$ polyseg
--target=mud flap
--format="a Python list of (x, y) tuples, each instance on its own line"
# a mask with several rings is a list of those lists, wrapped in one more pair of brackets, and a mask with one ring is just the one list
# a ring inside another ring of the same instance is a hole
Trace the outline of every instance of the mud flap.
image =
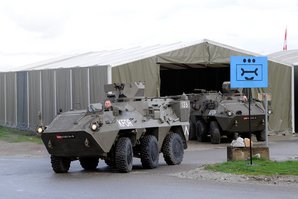
[(182, 126), (183, 128), (182, 127), (183, 131), (185, 137), (185, 140), (188, 141), (189, 139), (189, 125), (186, 125)]

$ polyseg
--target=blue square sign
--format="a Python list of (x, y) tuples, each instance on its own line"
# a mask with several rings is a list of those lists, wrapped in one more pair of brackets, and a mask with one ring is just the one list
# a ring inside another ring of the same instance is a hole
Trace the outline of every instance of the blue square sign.
[(230, 76), (231, 88), (267, 88), (268, 86), (268, 62), (267, 57), (261, 57), (235, 56), (231, 56), (230, 61)]

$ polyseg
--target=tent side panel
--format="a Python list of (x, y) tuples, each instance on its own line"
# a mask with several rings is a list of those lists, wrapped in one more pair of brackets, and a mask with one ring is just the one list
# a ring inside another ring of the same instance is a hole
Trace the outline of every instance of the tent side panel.
[(5, 125), (5, 92), (4, 85), (5, 87), (4, 79), (5, 73), (0, 73), (0, 125)]
[(34, 129), (35, 129), (38, 124), (38, 114), (43, 110), (40, 110), (40, 71), (30, 71), (28, 75), (29, 77), (29, 119), (29, 128), (33, 130)]
[(50, 123), (54, 118), (55, 114), (54, 107), (55, 103), (54, 94), (54, 70), (45, 70), (41, 72), (42, 78), (42, 117), (43, 121), (46, 125)]
[(144, 82), (145, 80), (145, 96), (149, 97), (153, 97), (161, 95), (160, 94), (159, 87), (160, 89), (160, 68), (158, 64), (156, 64), (156, 62), (155, 58), (150, 58), (142, 60), (141, 60), (115, 67), (112, 68), (112, 82), (115, 83), (128, 83), (140, 81)]
[(6, 124), (7, 126), (14, 127), (16, 126), (16, 93), (15, 86), (16, 88), (15, 81), (15, 73), (7, 73), (6, 76), (6, 115), (6, 120), (7, 118)]
[(56, 94), (57, 106), (57, 110), (61, 110), (60, 109), (64, 112), (69, 111), (71, 108), (71, 102), (70, 97), (71, 99), (70, 92), (70, 69), (59, 69), (57, 70), (56, 71)]
[(73, 109), (76, 110), (84, 109), (87, 107), (88, 103), (88, 82), (87, 73), (88, 69), (86, 68), (73, 68), (72, 71), (72, 93), (73, 105)]
[(161, 54), (157, 56), (157, 63), (181, 63), (190, 64), (207, 63), (209, 62), (209, 58), (208, 45), (207, 43), (200, 43), (202, 44), (190, 46), (185, 48), (176, 50)]
[[(296, 66), (298, 65), (294, 66), (294, 78), (295, 76), (294, 81), (294, 95), (295, 111), (293, 112), (298, 113), (298, 66)], [(295, 130), (298, 131), (298, 114), (296, 115), (295, 113)]]
[(241, 52), (236, 50), (237, 49), (228, 49), (224, 46), (219, 46), (208, 43), (208, 49), (210, 56), (209, 63), (212, 64), (218, 64), (216, 63), (225, 64), (229, 64), (230, 62), (230, 57), (233, 56), (252, 56), (254, 55), (248, 53), (244, 53), (242, 50)]
[(237, 49), (230, 49), (225, 46), (220, 46), (216, 45), (206, 42), (196, 45), (173, 51), (161, 54), (157, 56), (157, 63), (165, 63), (163, 64), (169, 63), (198, 64), (207, 64), (211, 66), (215, 64), (220, 64), (222, 65), (216, 66), (219, 67), (225, 66), (221, 64), (228, 64), (230, 63), (230, 56), (244, 56), (248, 55), (251, 56), (253, 55), (248, 52), (246, 53), (242, 51), (237, 51)]
[(27, 129), (28, 127), (28, 116), (27, 97), (27, 72), (17, 72), (17, 128), (23, 129)]
[(89, 68), (90, 86), (90, 103), (94, 103), (103, 102), (105, 98), (104, 85), (108, 83), (107, 72), (108, 67), (106, 66), (98, 66), (96, 67), (91, 67)]
[(269, 130), (279, 131), (291, 131), (292, 124), (291, 107), (291, 73), (292, 69), (291, 68), (277, 63), (269, 62), (269, 93), (272, 93), (272, 107), (273, 113), (269, 119)]

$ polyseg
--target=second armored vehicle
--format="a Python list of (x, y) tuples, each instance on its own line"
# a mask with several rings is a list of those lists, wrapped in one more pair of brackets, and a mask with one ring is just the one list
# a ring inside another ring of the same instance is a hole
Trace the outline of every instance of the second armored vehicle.
[[(187, 94), (191, 103), (190, 130), (190, 139), (196, 139), (199, 141), (207, 141), (210, 135), (211, 143), (218, 144), (221, 142), (221, 136), (226, 136), (232, 140), (237, 134), (241, 136), (247, 137), (249, 130), (249, 105), (247, 97), (236, 90), (230, 89), (230, 82), (224, 82), (223, 84), (222, 93), (213, 91), (197, 90), (197, 93)], [(253, 134), (255, 134), (258, 141), (265, 141), (265, 111), (262, 103), (253, 99), (251, 102), (251, 130)]]
[(41, 135), (42, 140), (51, 156), (51, 162), (53, 170), (57, 173), (64, 173), (69, 171), (71, 161), (79, 160), (82, 167), (86, 170), (93, 170), (97, 168), (99, 159), (103, 159), (107, 165), (115, 167), (120, 172), (131, 172), (133, 165), (133, 157), (140, 158), (144, 168), (152, 169), (158, 166), (160, 152), (162, 153), (167, 164), (174, 165), (182, 163), (184, 151), (187, 147), (190, 107), (190, 103), (186, 95), (184, 95), (168, 98), (144, 98), (144, 83), (133, 83), (131, 84), (112, 84), (104, 86), (108, 97), (104, 104), (104, 108), (101, 103), (88, 105), (87, 110), (71, 111), (60, 114), (54, 119), (50, 125), (46, 127), (41, 123), (37, 130)]

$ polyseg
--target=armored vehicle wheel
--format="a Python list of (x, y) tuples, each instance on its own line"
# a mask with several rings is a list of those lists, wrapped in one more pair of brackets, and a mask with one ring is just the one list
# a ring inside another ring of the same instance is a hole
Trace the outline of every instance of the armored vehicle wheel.
[(51, 156), (51, 161), (52, 167), (55, 173), (67, 173), (70, 167), (71, 160), (69, 158), (63, 157), (52, 156), (54, 155)]
[(219, 144), (221, 140), (221, 136), (219, 127), (216, 121), (211, 121), (210, 124), (210, 131), (211, 143), (214, 144)]
[(236, 133), (228, 133), (227, 136), (229, 142), (233, 142), (232, 141), (237, 139), (238, 138), (238, 134)]
[(130, 139), (126, 137), (121, 137), (117, 142), (116, 146), (115, 157), (116, 168), (121, 172), (126, 173), (131, 171), (132, 170), (133, 160), (133, 153), (132, 144)]
[(241, 133), (241, 137), (244, 139), (245, 138), (250, 138), (251, 137), (249, 132), (245, 133)]
[(97, 168), (99, 160), (99, 158), (95, 157), (82, 157), (80, 158), (79, 159), (80, 163), (83, 169), (84, 168), (86, 170), (95, 170)]
[(111, 167), (115, 167), (115, 160), (107, 159), (104, 160), (107, 165)]
[(164, 138), (163, 146), (162, 150), (163, 154), (165, 160), (168, 165), (176, 165), (181, 163), (183, 159), (184, 151), (183, 141), (180, 135), (176, 133), (171, 132), (171, 133), (167, 135), (165, 139)]
[(155, 136), (151, 135), (148, 135), (141, 139), (141, 158), (142, 166), (146, 169), (152, 169), (157, 167), (158, 165), (159, 157), (158, 142)]
[(257, 141), (265, 141), (266, 139), (266, 133), (264, 129), (263, 131), (257, 132), (255, 133)]
[(196, 140), (197, 138), (196, 131), (196, 127), (195, 123), (197, 122), (190, 120), (190, 124), (189, 135), (189, 140)]
[(112, 147), (110, 151), (107, 155), (107, 156), (104, 160), (105, 163), (110, 167), (115, 167), (115, 147)]
[(196, 123), (196, 130), (197, 140), (201, 142), (206, 142), (207, 140), (207, 134), (206, 123), (204, 121), (200, 120), (199, 119)]

